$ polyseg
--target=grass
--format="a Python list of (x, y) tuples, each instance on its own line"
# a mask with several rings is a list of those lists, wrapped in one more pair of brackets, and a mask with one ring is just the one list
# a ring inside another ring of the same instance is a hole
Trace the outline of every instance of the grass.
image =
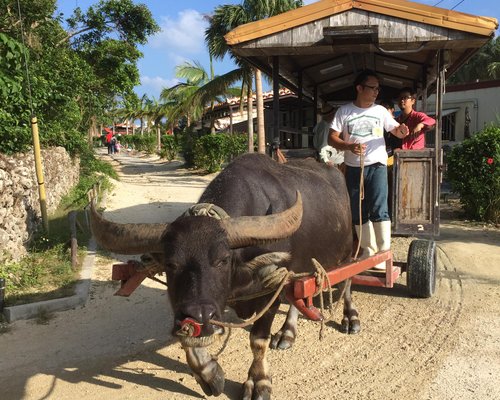
[[(49, 219), (49, 233), (40, 233), (35, 235), (27, 255), (17, 262), (5, 262), (0, 265), (0, 276), (6, 279), (5, 300), (5, 306), (9, 306), (29, 303), (63, 297), (72, 295), (79, 276), (80, 265), (86, 253), (86, 245), (90, 236), (88, 229), (77, 229), (78, 257), (78, 267), (73, 269), (71, 263), (71, 252), (69, 244), (70, 232), (68, 219), (64, 216), (55, 215)], [(84, 216), (82, 210), (77, 217), (78, 225), (83, 227)]]

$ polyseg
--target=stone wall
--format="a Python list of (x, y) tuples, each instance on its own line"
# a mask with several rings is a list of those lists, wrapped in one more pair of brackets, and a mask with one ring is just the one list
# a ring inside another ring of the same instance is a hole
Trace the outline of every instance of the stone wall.
[[(39, 200), (38, 184), (35, 169), (34, 154), (32, 153), (18, 154), (11, 156), (0, 154), (0, 260), (4, 258), (11, 258), (17, 260), (26, 254), (26, 245), (32, 234), (42, 224)], [(42, 158), (48, 215), (57, 208), (62, 197), (68, 193), (72, 187), (78, 183), (79, 177), (79, 159), (72, 159), (63, 147), (59, 147), (42, 150)]]

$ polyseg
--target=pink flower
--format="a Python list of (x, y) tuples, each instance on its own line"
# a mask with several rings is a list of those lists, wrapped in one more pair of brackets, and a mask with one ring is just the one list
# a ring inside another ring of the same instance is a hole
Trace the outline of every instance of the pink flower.
[(494, 159), (492, 158), (488, 158), (487, 160), (487, 164), (491, 165), (492, 163), (493, 165)]

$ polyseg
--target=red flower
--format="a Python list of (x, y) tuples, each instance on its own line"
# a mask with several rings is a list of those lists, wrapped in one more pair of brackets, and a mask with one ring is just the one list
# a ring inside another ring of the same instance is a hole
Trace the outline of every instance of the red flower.
[(493, 158), (489, 158), (488, 157), (487, 162), (489, 165), (493, 164), (494, 160)]

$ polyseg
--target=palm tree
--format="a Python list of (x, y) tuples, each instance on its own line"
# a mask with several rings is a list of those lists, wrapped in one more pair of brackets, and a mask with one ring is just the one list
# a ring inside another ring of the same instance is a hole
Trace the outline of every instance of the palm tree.
[[(222, 59), (225, 55), (229, 53), (240, 68), (246, 67), (249, 72), (249, 76), (245, 80), (251, 84), (253, 76), (255, 75), (255, 79), (257, 95), (261, 97), (257, 101), (258, 137), (258, 150), (261, 154), (265, 152), (264, 114), (262, 96), (262, 82), (260, 73), (253, 73), (248, 65), (240, 59), (233, 55), (226, 43), (224, 37), (228, 32), (240, 25), (258, 20), (282, 13), (299, 7), (303, 4), (302, 0), (243, 0), (242, 4), (238, 5), (226, 5), (218, 6), (211, 17), (209, 26), (205, 32), (205, 40), (209, 49), (209, 53), (215, 58)], [(252, 110), (252, 100), (251, 96), (247, 95), (247, 109)]]
[[(200, 63), (196, 62), (186, 62), (176, 67), (176, 77), (186, 79), (186, 82), (182, 82), (170, 88), (163, 89), (161, 93), (160, 99), (172, 105), (169, 117), (170, 120), (177, 120), (184, 116), (187, 118), (187, 125), (191, 126), (191, 121), (201, 118), (208, 105), (212, 111), (216, 101), (221, 103), (226, 96), (238, 93), (237, 89), (231, 87), (231, 85), (241, 79), (242, 73), (239, 69), (234, 70), (220, 76), (214, 76), (213, 72), (211, 67), (210, 77)], [(214, 132), (214, 119), (212, 116), (210, 127), (212, 132)]]
[(500, 75), (500, 37), (498, 36), (489, 42), (482, 48), (468, 61), (458, 70), (454, 74), (447, 82), (451, 84), (464, 83), (494, 79), (498, 78)]

